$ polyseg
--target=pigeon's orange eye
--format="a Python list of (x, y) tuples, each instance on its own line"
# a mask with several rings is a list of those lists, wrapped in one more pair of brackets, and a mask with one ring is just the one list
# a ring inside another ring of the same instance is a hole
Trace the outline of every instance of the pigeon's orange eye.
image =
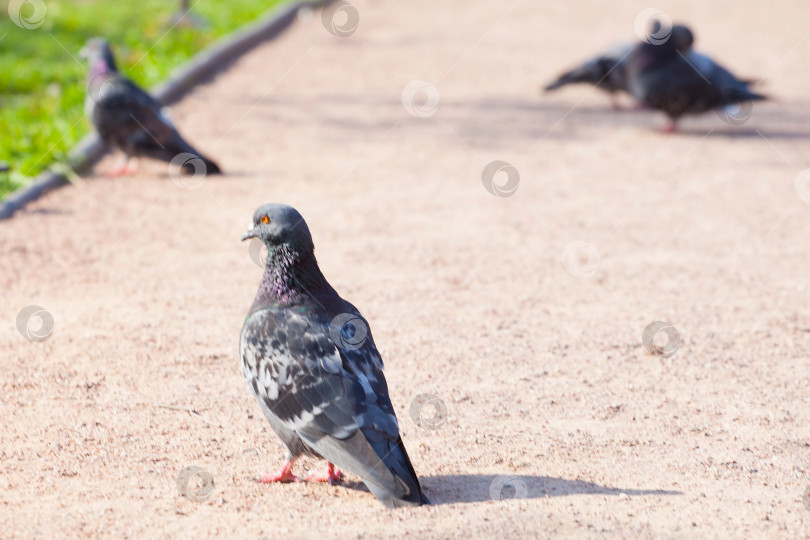
[(270, 221), (269, 217), (265, 215), (266, 216), (262, 216), (261, 221), (264, 224), (268, 224)]

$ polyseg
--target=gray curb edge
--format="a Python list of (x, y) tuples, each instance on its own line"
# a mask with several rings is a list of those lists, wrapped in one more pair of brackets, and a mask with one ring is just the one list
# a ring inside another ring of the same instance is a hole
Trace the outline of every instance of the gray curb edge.
[[(193, 57), (187, 62), (174, 70), (168, 79), (154, 87), (150, 92), (158, 101), (165, 105), (176, 101), (207, 77), (219, 70), (224, 64), (234, 59), (264, 41), (274, 38), (294, 22), (299, 10), (304, 7), (318, 8), (326, 4), (331, 0), (298, 0), (278, 6), (259, 19), (248, 24), (216, 42)], [(49, 170), (40, 173), (32, 183), (12, 193), (0, 202), (0, 220), (8, 219), (16, 212), (50, 191), (66, 185), (69, 180), (63, 175)], [(75, 171), (80, 173), (89, 170), (94, 163), (98, 161), (107, 149), (94, 132), (84, 137), (68, 154), (68, 160)]]

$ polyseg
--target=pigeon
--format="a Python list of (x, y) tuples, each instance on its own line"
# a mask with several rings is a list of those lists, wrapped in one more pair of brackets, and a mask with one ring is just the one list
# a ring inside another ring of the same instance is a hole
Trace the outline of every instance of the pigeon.
[(313, 242), (307, 224), (294, 208), (280, 204), (267, 204), (256, 209), (251, 227), (241, 240), (259, 239), (268, 249), (264, 275), (241, 332), (240, 347), (243, 375), (271, 427), (288, 449), (288, 459), (279, 472), (262, 474), (257, 480), (265, 483), (299, 481), (292, 473), (293, 463), (301, 456), (324, 458), (329, 463), (326, 473), (311, 475), (304, 480), (336, 482), (343, 476), (336, 466), (359, 477), (378, 500), (390, 508), (428, 504), (403, 443), (383, 372), (383, 362), (367, 323), (355, 306), (341, 298), (326, 280), (316, 261)]
[(626, 72), (629, 92), (638, 100), (647, 106), (664, 112), (670, 118), (664, 131), (669, 132), (675, 131), (677, 120), (687, 114), (697, 114), (731, 105), (767, 99), (764, 95), (749, 90), (749, 82), (738, 79), (727, 70), (706, 56), (691, 50), (694, 40), (691, 30), (684, 25), (673, 25), (668, 39), (658, 44), (642, 42), (633, 49), (626, 63)]
[(636, 44), (626, 44), (609, 50), (562, 74), (543, 88), (546, 92), (555, 90), (566, 85), (576, 83), (587, 83), (607, 92), (610, 96), (612, 106), (617, 109), (621, 107), (615, 97), (617, 92), (628, 92), (625, 70), (626, 61)]
[(131, 158), (142, 156), (180, 164), (184, 173), (221, 174), (219, 166), (193, 148), (178, 132), (159, 103), (146, 92), (118, 72), (112, 52), (107, 41), (101, 38), (94, 38), (89, 40), (79, 54), (89, 62), (88, 93), (85, 104), (85, 112), (90, 118), (102, 140), (112, 147), (123, 151), (124, 157), (119, 165), (111, 172), (113, 176), (133, 173), (137, 168), (137, 158), (134, 167), (130, 165)]

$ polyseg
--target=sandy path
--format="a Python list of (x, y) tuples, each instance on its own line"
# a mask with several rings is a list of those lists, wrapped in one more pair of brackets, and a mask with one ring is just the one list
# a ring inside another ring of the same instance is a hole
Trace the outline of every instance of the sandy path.
[[(764, 89), (780, 100), (757, 108), (744, 126), (728, 126), (712, 114), (684, 123), (685, 134), (665, 137), (653, 131), (663, 120), (653, 113), (612, 113), (604, 96), (584, 88), (538, 97), (537, 87), (562, 68), (613, 42), (632, 38), (633, 17), (648, 4), (612, 2), (569, 3), (432, 1), (390, 2), (356, 0), (361, 26), (350, 38), (331, 37), (316, 16), (300, 22), (278, 40), (255, 49), (172, 109), (175, 119), (192, 141), (233, 174), (188, 190), (174, 185), (162, 164), (148, 163), (137, 178), (114, 180), (97, 177), (49, 195), (0, 227), (0, 331), (2, 440), (0, 444), (0, 529), (5, 537), (95, 536), (394, 537), (665, 536), (808, 537), (810, 514), (800, 497), (810, 483), (810, 260), (807, 255), (810, 209), (794, 191), (794, 179), (810, 162), (808, 112), (810, 4), (797, 0), (769, 4), (684, 1), (660, 6), (695, 27), (699, 46), (742, 74), (767, 78)], [(360, 489), (303, 485), (265, 486), (252, 482), (253, 473), (278, 466), (282, 451), (240, 377), (237, 336), (261, 275), (239, 239), (255, 207), (270, 200), (294, 204), (308, 219), (323, 270), (334, 286), (365, 313), (386, 360), (389, 384), (407, 446), (434, 506), (390, 513)], [(13, 324), (19, 310), (30, 304), (44, 306), (55, 318), (54, 334), (41, 343), (24, 341)], [(520, 172), (519, 189), (509, 198), (497, 198), (482, 188), (481, 171), (492, 160), (506, 160)], [(653, 321), (669, 321), (680, 332), (682, 347), (668, 359), (646, 353), (641, 332)], [(402, 89), (412, 80), (429, 81), (441, 96), (437, 111), (426, 119), (411, 115), (401, 104)], [(201, 503), (179, 496), (176, 476), (192, 464), (211, 473), (215, 490)], [(420, 394), (435, 394), (447, 408), (447, 419), (433, 430), (418, 426), (408, 412)], [(568, 273), (563, 265), (567, 245), (586, 241), (599, 255)], [(520, 500), (491, 500), (503, 477), (517, 477), (502, 495), (519, 494)]]

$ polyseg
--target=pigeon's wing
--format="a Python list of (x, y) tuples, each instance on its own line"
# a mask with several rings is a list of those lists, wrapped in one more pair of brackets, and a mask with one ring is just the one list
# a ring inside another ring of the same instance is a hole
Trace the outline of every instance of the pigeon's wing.
[(259, 310), (249, 316), (243, 329), (241, 345), (244, 375), (258, 399), (272, 414), (283, 429), (296, 434), (316, 453), (339, 467), (360, 477), (376, 497), (389, 507), (423, 503), (419, 484), (401, 441), (382, 372), (382, 363), (369, 333), (361, 348), (345, 350), (336, 347), (328, 321), (315, 320), (304, 311), (279, 310)]
[(710, 65), (698, 57), (698, 63), (691, 62), (688, 56), (675, 55), (668, 61), (641, 72), (632, 84), (636, 97), (650, 106), (665, 112), (673, 119), (688, 113), (698, 113), (736, 103), (765, 99), (765, 97), (750, 91), (747, 86), (732, 76), (726, 77), (716, 64)]
[(704, 54), (691, 50), (684, 55), (688, 61), (713, 84), (722, 89), (731, 89), (739, 91), (750, 91), (750, 87), (753, 81), (740, 79), (723, 66), (719, 64), (710, 57)]
[[(200, 157), (206, 164), (207, 172), (219, 172), (218, 166), (200, 154), (182, 137), (169, 119), (163, 112), (162, 106), (147, 93), (130, 80), (117, 74), (112, 74), (104, 80), (96, 82), (96, 89), (91, 88), (91, 98), (95, 96), (96, 103), (92, 117), (98, 131), (103, 139), (121, 148), (130, 155), (141, 155), (165, 161), (170, 161), (183, 152)], [(94, 91), (97, 95), (92, 97)]]

